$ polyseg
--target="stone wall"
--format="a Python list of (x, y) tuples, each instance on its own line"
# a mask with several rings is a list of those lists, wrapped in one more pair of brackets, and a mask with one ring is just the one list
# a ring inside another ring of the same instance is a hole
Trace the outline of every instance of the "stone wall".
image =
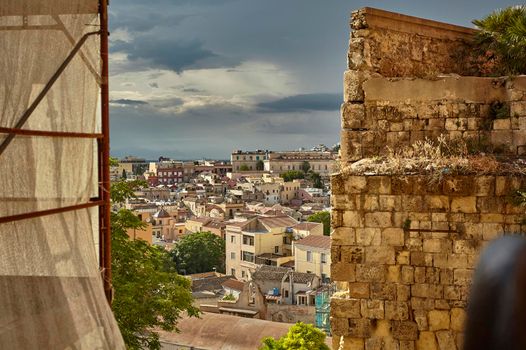
[(479, 253), (486, 243), (505, 232), (520, 232), (526, 228), (521, 225), (523, 209), (510, 203), (510, 193), (526, 185), (526, 179), (502, 176), (453, 176), (445, 178), (440, 184), (430, 185), (427, 177), (421, 175), (395, 176), (347, 176), (339, 174), (332, 177), (334, 231), (332, 235), (332, 280), (340, 282), (340, 292), (331, 302), (333, 335), (343, 336), (349, 349), (456, 349), (462, 342), (462, 330), (471, 277)]
[[(434, 139), (442, 134), (452, 138), (467, 138), (478, 147), (491, 145), (502, 154), (523, 155), (526, 151), (526, 135), (519, 129), (526, 130), (526, 77), (506, 78), (489, 78), (458, 75), (473, 71), (465, 67), (463, 50), (469, 49), (469, 40), (474, 30), (387, 12), (368, 8), (353, 13), (348, 65), (349, 70), (344, 73), (344, 102), (342, 110), (341, 155), (343, 162), (351, 162), (362, 158), (385, 153), (387, 147), (395, 148), (429, 138)], [(494, 110), (500, 106), (508, 110), (507, 115), (496, 117)]]
[[(332, 226), (331, 276), (339, 290), (331, 300), (331, 323), (335, 350), (341, 345), (343, 349), (452, 350), (462, 347), (463, 327), (472, 274), (479, 254), (487, 242), (503, 234), (524, 231), (523, 219), (524, 209), (514, 205), (510, 199), (513, 192), (526, 187), (526, 178), (515, 175), (443, 175), (439, 183), (422, 174), (390, 175), (352, 175), (349, 170), (332, 176)], [(442, 135), (451, 139), (460, 138), (473, 141), (477, 147), (488, 146), (502, 157), (523, 157), (526, 150), (526, 76), (512, 79), (465, 76), (473, 70), (462, 58), (474, 30), (373, 9), (364, 9), (353, 13), (348, 72), (344, 74), (344, 103), (342, 107), (341, 161), (343, 166), (361, 159), (385, 154), (387, 147), (395, 149), (426, 138), (435, 139)], [(495, 107), (509, 107), (508, 115), (495, 117)]]

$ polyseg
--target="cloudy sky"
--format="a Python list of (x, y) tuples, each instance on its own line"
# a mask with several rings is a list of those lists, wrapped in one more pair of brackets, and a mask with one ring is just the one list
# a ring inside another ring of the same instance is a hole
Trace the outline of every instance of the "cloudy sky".
[(381, 1), (331, 0), (111, 0), (110, 12), (111, 151), (114, 156), (135, 155), (153, 159), (161, 155), (182, 159), (213, 158), (226, 160), (233, 149), (294, 149), (321, 144), (332, 145), (339, 141), (339, 108), (342, 98), (342, 76), (346, 63), (346, 53), (349, 34), (348, 21), (351, 10), (367, 6), (468, 26), (472, 19), (482, 17), (496, 8), (516, 4), (517, 0), (387, 0)]

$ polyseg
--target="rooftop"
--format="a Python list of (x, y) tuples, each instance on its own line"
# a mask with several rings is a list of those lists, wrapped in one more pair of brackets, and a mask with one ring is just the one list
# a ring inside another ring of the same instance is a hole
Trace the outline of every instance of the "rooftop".
[(296, 246), (300, 245), (308, 247), (312, 247), (325, 249), (329, 250), (331, 246), (331, 238), (328, 236), (318, 236), (310, 235), (300, 240), (295, 243)]

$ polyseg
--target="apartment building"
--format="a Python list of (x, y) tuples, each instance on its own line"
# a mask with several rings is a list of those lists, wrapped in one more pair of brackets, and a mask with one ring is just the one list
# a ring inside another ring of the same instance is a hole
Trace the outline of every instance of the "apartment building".
[(266, 159), (267, 155), (267, 151), (260, 150), (252, 151), (248, 151), (234, 150), (231, 155), (231, 160), (232, 172), (249, 171), (263, 170), (262, 168), (258, 170), (258, 165)]
[(310, 235), (293, 243), (295, 267), (295, 272), (312, 273), (318, 276), (324, 284), (330, 282), (330, 267), (331, 257), (330, 248), (331, 244), (329, 236), (317, 235)]
[(336, 158), (337, 154), (332, 152), (300, 151), (293, 151), (289, 152), (269, 152), (266, 159), (264, 161), (264, 170), (273, 173), (277, 173), (279, 174), (291, 170), (302, 170), (303, 162), (308, 162), (310, 166), (310, 170), (320, 174), (322, 176), (329, 176), (333, 171), (334, 166), (336, 163)]
[(228, 222), (226, 228), (226, 271), (240, 280), (245, 281), (250, 280), (251, 273), (260, 265), (267, 265), (280, 266), (292, 260), (293, 256), (284, 254), (284, 238), (295, 224), (299, 223), (291, 217), (283, 215), (284, 216), (256, 216), (241, 222)]

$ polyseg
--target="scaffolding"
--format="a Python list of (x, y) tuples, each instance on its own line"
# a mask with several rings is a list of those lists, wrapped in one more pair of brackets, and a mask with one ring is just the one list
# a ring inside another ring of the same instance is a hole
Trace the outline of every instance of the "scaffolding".
[(0, 331), (0, 348), (7, 344), (12, 348), (93, 348), (108, 349), (125, 348), (108, 304), (112, 297), (111, 281), (109, 135), (107, 0), (4, 0), (0, 9), (0, 80), (0, 172), (3, 177), (0, 187)]
[(332, 284), (328, 284), (317, 290), (315, 300), (315, 326), (325, 332), (329, 336), (331, 335), (330, 320), (330, 299), (335, 290), (335, 286)]

